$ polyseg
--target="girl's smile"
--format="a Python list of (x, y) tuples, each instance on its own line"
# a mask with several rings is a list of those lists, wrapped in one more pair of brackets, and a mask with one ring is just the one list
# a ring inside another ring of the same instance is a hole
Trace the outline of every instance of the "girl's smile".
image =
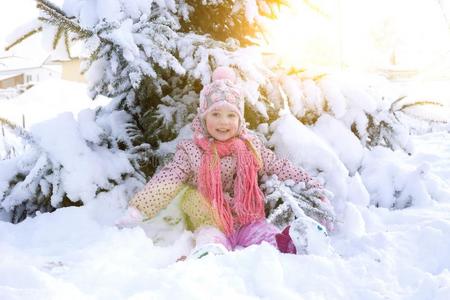
[(221, 141), (225, 141), (237, 135), (239, 126), (239, 115), (233, 110), (229, 108), (225, 107), (218, 107), (207, 113), (205, 117), (206, 128), (208, 132), (211, 136), (217, 140)]

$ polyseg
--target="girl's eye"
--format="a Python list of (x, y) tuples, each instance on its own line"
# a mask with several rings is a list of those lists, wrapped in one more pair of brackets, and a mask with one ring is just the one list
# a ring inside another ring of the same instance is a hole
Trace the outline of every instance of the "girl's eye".
[(229, 116), (227, 117), (232, 118), (237, 118), (237, 115), (234, 113), (232, 113), (227, 115)]
[(219, 116), (219, 113), (215, 112), (214, 113), (213, 111), (212, 116), (217, 117)]

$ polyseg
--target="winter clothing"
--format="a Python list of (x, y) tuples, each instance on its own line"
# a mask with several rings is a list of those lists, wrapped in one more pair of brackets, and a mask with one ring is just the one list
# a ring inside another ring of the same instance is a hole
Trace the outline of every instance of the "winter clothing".
[[(211, 254), (214, 255), (219, 255), (224, 254), (229, 251), (227, 250), (223, 244), (216, 242), (212, 243), (204, 244), (198, 247), (195, 247), (189, 255), (188, 259), (199, 259), (206, 256)], [(183, 257), (187, 258), (186, 256)]]
[[(200, 93), (198, 116), (194, 122), (198, 122), (198, 126), (200, 126), (204, 136), (211, 137), (206, 129), (205, 118), (206, 114), (211, 111), (218, 108), (225, 107), (236, 113), (239, 117), (239, 121), (238, 136), (242, 135), (245, 131), (244, 108), (244, 100), (236, 81), (236, 77), (233, 70), (227, 67), (219, 67), (212, 73), (212, 82), (204, 87)], [(195, 131), (198, 135), (198, 130)]]
[(277, 248), (275, 237), (279, 232), (279, 231), (274, 225), (269, 223), (264, 219), (262, 219), (245, 225), (239, 228), (232, 234), (228, 236), (221, 231), (214, 227), (206, 226), (201, 227), (195, 232), (196, 244), (196, 248), (201, 248), (205, 245), (213, 243), (222, 244), (228, 250), (232, 250), (245, 248), (251, 245), (257, 245), (266, 242)]
[[(211, 199), (211, 204), (216, 214), (215, 218), (220, 225), (220, 228), (228, 235), (234, 233), (235, 227), (253, 222), (259, 220), (264, 219), (264, 208), (263, 195), (258, 185), (257, 178), (257, 172), (261, 167), (255, 157), (242, 139), (238, 138), (233, 138), (224, 142), (216, 141), (211, 141), (205, 138), (195, 139), (196, 144), (203, 152), (200, 164), (198, 179), (198, 184), (199, 190), (206, 199)], [(221, 177), (221, 171), (219, 162), (221, 158), (232, 155), (236, 162), (236, 177), (233, 190), (234, 196), (230, 201), (226, 201), (223, 193)], [(230, 205), (232, 203), (234, 209), (235, 217), (232, 216), (232, 211)]]
[(282, 232), (275, 235), (276, 242), (279, 250), (283, 253), (287, 253), (296, 254), (297, 252), (296, 248), (290, 235), (289, 234), (290, 226), (287, 226)]
[(202, 226), (218, 226), (214, 219), (213, 211), (210, 204), (208, 200), (205, 199), (199, 191), (191, 186), (189, 186), (184, 193), (180, 202), (180, 207), (185, 217), (185, 221), (187, 229), (194, 231), (198, 228)]
[(124, 228), (129, 227), (133, 227), (137, 225), (143, 221), (144, 220), (144, 216), (135, 207), (129, 206), (125, 214), (115, 222), (115, 226), (116, 226), (121, 229)]
[[(149, 218), (153, 218), (161, 210), (167, 206), (170, 202), (181, 190), (185, 183), (198, 191), (199, 174), (203, 150), (192, 140), (183, 140), (178, 145), (173, 160), (155, 174), (145, 187), (132, 198), (129, 205), (135, 207)], [(267, 174), (268, 175), (276, 174), (280, 180), (284, 180), (291, 179), (297, 182), (301, 181), (312, 187), (321, 186), (318, 182), (312, 179), (308, 174), (285, 159), (280, 159), (270, 150), (263, 145), (262, 141), (253, 136), (252, 143), (261, 158), (262, 166), (257, 175)], [(197, 194), (193, 196), (191, 191), (185, 194), (182, 201), (182, 206), (184, 212), (193, 220), (192, 224), (195, 229), (202, 225), (210, 225), (219, 226), (211, 215), (200, 213), (201, 212), (211, 212), (210, 204)], [(224, 200), (230, 207), (232, 215), (237, 215), (232, 200), (234, 196), (234, 180), (237, 170), (236, 156), (231, 155), (220, 157), (220, 174)]]
[[(260, 139), (248, 133), (243, 116), (243, 99), (229, 68), (220, 68), (213, 73), (213, 82), (203, 88), (200, 95), (200, 104), (198, 116), (193, 120), (194, 139), (181, 141), (178, 145), (172, 161), (155, 174), (142, 191), (138, 192), (130, 202), (130, 206), (134, 207), (152, 219), (161, 209), (165, 208), (186, 183), (190, 186), (183, 195), (180, 205), (186, 216), (186, 223), (191, 230), (195, 230), (197, 246), (204, 244), (218, 243), (230, 250), (265, 241), (277, 247), (275, 235), (279, 233), (277, 228), (265, 220), (263, 195), (258, 185), (258, 176), (265, 174), (269, 175), (276, 174), (281, 181), (291, 179), (297, 182), (303, 181), (310, 187), (320, 187), (319, 183), (311, 178), (308, 174), (285, 159), (278, 158), (272, 151), (265, 147)], [(223, 141), (216, 140), (210, 136), (206, 129), (204, 117), (212, 108), (224, 105), (238, 113), (240, 118), (240, 127), (236, 137)]]
[(240, 90), (236, 84), (236, 78), (234, 73), (230, 68), (224, 67), (218, 67), (213, 73), (212, 78), (213, 82), (205, 86), (200, 93), (199, 114), (202, 118), (211, 110), (219, 106), (226, 106), (238, 114), (242, 123), (244, 120), (244, 102)]

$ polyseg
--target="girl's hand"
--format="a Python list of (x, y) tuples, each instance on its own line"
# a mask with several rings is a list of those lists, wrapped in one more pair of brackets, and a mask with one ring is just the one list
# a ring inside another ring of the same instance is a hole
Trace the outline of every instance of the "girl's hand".
[(322, 201), (322, 202), (326, 204), (331, 205), (331, 203), (327, 197), (328, 196), (322, 195), (318, 198)]
[(183, 255), (177, 259), (176, 262), (185, 261), (187, 258), (187, 256)]
[(131, 228), (136, 226), (144, 220), (144, 218), (140, 211), (134, 207), (130, 206), (129, 206), (124, 215), (117, 220), (114, 225), (120, 229), (127, 228)]

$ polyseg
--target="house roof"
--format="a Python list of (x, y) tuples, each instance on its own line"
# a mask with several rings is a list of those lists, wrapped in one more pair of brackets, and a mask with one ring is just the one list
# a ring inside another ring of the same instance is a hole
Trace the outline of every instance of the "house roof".
[(16, 74), (28, 70), (42, 68), (48, 69), (53, 71), (57, 71), (51, 65), (47, 65), (47, 61), (48, 55), (44, 57), (40, 57), (31, 59), (32, 58), (26, 58), (18, 56), (8, 56), (0, 57), (0, 77), (3, 73), (4, 75), (11, 74)]
[(11, 74), (5, 75), (0, 75), (0, 81), (11, 78), (15, 77), (15, 76), (23, 74), (23, 73), (18, 72), (18, 73)]
[(23, 69), (36, 67), (40, 67), (46, 59), (46, 57), (30, 59), (31, 58), (26, 58), (18, 56), (3, 56), (5, 57), (0, 57), (0, 72), (3, 71), (7, 71)]

